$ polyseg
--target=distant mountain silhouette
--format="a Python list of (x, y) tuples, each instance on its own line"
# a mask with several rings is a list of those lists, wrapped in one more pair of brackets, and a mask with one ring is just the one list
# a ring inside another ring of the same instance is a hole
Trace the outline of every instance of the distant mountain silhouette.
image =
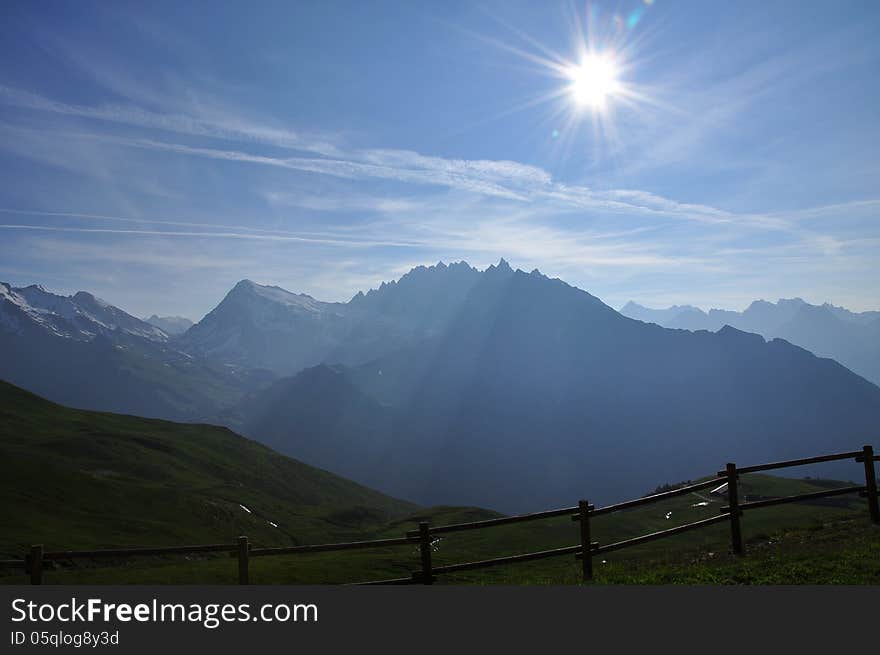
[(205, 419), (238, 402), (243, 394), (272, 379), (268, 372), (236, 369), (211, 360), (195, 358), (177, 349), (166, 332), (84, 292), (68, 296), (55, 295), (38, 286), (19, 288), (0, 282), (0, 378), (58, 402), (84, 409), (102, 410), (179, 420)]
[(780, 339), (770, 341), (728, 326), (715, 333), (667, 329), (626, 318), (587, 293), (536, 272), (513, 271), (504, 261), (479, 274), (442, 331), (356, 367), (321, 365), (275, 383), (267, 392), (251, 397), (241, 408), (245, 433), (287, 453), (389, 493), (425, 503), (477, 504), (511, 512), (575, 503), (582, 496), (600, 502), (638, 494), (659, 479), (684, 479), (714, 472), (729, 459), (747, 463), (856, 446), (875, 434), (880, 412), (880, 389), (839, 365)]
[(358, 364), (398, 349), (404, 345), (435, 334), (443, 328), (479, 275), (477, 271), (464, 263), (447, 266), (440, 262), (437, 266), (415, 268), (396, 282), (382, 284), (378, 289), (356, 295), (347, 303), (322, 302), (304, 294), (295, 294), (277, 287), (260, 285), (248, 280), (241, 281), (231, 290), (219, 305), (189, 330), (180, 340), (180, 345), (192, 354), (214, 357), (243, 366), (267, 368), (281, 374), (290, 374), (322, 362)]
[(226, 296), (219, 305), (181, 336), (180, 345), (192, 354), (215, 357), (224, 361), (243, 366), (269, 368), (278, 372), (290, 372), (322, 362), (322, 355), (337, 345), (346, 330), (346, 321), (340, 310), (341, 304), (320, 302), (304, 294), (294, 294), (277, 287), (263, 286), (248, 280), (241, 280)]
[(666, 326), (671, 322), (682, 316), (686, 316), (695, 315), (693, 320), (700, 320), (696, 317), (706, 316), (699, 308), (688, 305), (676, 305), (663, 309), (654, 309), (643, 306), (631, 301), (621, 308), (620, 313), (628, 317), (647, 322), (651, 322)]
[(182, 334), (192, 326), (193, 322), (185, 317), (175, 316), (170, 316), (160, 317), (154, 314), (149, 317), (142, 320), (159, 328), (169, 335), (174, 336)]
[(62, 337), (78, 341), (88, 341), (97, 335), (108, 337), (123, 334), (160, 343), (168, 342), (168, 334), (155, 326), (134, 317), (86, 292), (81, 291), (71, 296), (61, 296), (50, 292), (38, 285), (16, 288), (0, 281), (0, 321), (8, 332), (19, 332), (27, 330), (29, 326), (35, 326)]
[[(540, 274), (514, 270), (503, 260), (481, 272), (464, 263), (416, 268), (402, 278), (338, 304), (243, 280), (203, 319), (177, 338), (86, 293), (60, 297), (39, 287), (0, 286), (0, 378), (71, 406), (182, 420), (207, 420), (233, 427), (289, 455), (389, 493), (425, 504), (448, 503), (520, 511), (574, 503), (583, 496), (596, 503), (638, 495), (661, 480), (686, 479), (716, 471), (728, 458), (743, 464), (856, 446), (875, 436), (880, 412), (880, 388), (829, 359), (820, 358), (788, 341), (819, 344), (846, 324), (853, 349), (871, 346), (858, 335), (877, 328), (876, 319), (831, 306), (813, 307), (799, 300), (754, 304), (742, 314), (683, 307), (661, 314), (665, 323), (703, 321), (717, 331), (673, 329), (625, 317), (586, 292)], [(764, 324), (788, 338), (770, 340), (749, 332)], [(821, 473), (844, 478), (859, 474), (831, 466)], [(648, 321), (651, 311), (628, 306)]]
[(712, 309), (706, 312), (692, 306), (675, 306), (664, 309), (652, 309), (630, 302), (621, 309), (621, 313), (629, 317), (673, 328), (716, 331), (727, 324), (742, 330), (759, 334), (767, 338), (781, 338), (803, 347), (820, 356), (832, 358), (876, 384), (880, 384), (880, 311), (857, 313), (826, 303), (820, 306), (809, 304), (799, 298), (783, 299), (773, 303), (762, 300), (755, 301), (743, 312)]

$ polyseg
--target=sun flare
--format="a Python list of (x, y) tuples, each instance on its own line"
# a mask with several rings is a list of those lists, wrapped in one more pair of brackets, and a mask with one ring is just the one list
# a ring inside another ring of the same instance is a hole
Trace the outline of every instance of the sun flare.
[(584, 58), (579, 65), (573, 66), (566, 72), (571, 82), (569, 89), (573, 99), (578, 106), (596, 110), (600, 110), (604, 108), (608, 99), (620, 91), (619, 69), (612, 57), (592, 54)]
[(510, 42), (494, 37), (479, 37), (489, 44), (515, 55), (525, 63), (524, 72), (530, 75), (537, 71), (554, 80), (552, 85), (542, 85), (535, 94), (501, 111), (490, 120), (546, 104), (544, 115), (539, 119), (556, 155), (566, 159), (581, 143), (581, 134), (591, 131), (590, 156), (595, 162), (611, 153), (621, 142), (620, 124), (637, 114), (664, 107), (665, 103), (655, 95), (663, 90), (657, 86), (645, 87), (639, 81), (644, 74), (639, 69), (646, 56), (642, 52), (652, 42), (650, 32), (636, 30), (649, 3), (644, 0), (640, 7), (625, 15), (600, 11), (589, 1), (585, 12), (573, 8), (566, 16), (571, 28), (568, 42), (562, 50), (556, 50), (552, 46), (498, 18), (499, 23), (508, 27), (513, 34)]

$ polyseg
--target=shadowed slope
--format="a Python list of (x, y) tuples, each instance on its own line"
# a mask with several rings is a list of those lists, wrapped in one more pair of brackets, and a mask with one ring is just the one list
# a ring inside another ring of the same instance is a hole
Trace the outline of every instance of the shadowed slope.
[(307, 543), (347, 537), (413, 510), (413, 506), (284, 456), (221, 427), (178, 423), (70, 409), (50, 402), (8, 384), (0, 382), (0, 457), (6, 465), (0, 480), (0, 522), (3, 526), (0, 550), (18, 555), (27, 544), (44, 542), (49, 550), (102, 546), (163, 545), (230, 542), (241, 533), (265, 544)]

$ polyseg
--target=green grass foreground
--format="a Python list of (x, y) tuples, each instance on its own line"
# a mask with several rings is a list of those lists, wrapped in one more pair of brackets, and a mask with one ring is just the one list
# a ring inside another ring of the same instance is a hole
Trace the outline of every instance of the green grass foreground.
[[(743, 520), (746, 554), (740, 558), (729, 553), (729, 534), (726, 522), (643, 545), (594, 557), (594, 584), (880, 584), (880, 528), (869, 523), (861, 498), (834, 506), (790, 505), (747, 512)], [(253, 584), (334, 584), (403, 577), (418, 569), (419, 556), (417, 544), (370, 550), (251, 558), (250, 579)], [(206, 556), (188, 555), (89, 562), (63, 562), (45, 572), (45, 584), (237, 584), (236, 560), (226, 555)], [(566, 517), (447, 535), (434, 546), (433, 559), (435, 565), (476, 560), (576, 544), (578, 525)], [(507, 585), (581, 584), (580, 562), (568, 555), (551, 559), (438, 576), (438, 584)], [(702, 514), (720, 506), (692, 508), (694, 498), (679, 498), (650, 507), (595, 519), (595, 536), (603, 544), (669, 526), (668, 512), (685, 514), (679, 522), (697, 520), (686, 509)], [(374, 537), (400, 535), (428, 517), (436, 524), (479, 519), (482, 509), (437, 508), (389, 525)], [(23, 583), (27, 579), (20, 573), (0, 577), (0, 583)], [(802, 481), (787, 481), (798, 487)]]
[(418, 507), (282, 455), (222, 427), (200, 424), (184, 424), (124, 415), (78, 410), (57, 405), (4, 382), (0, 383), (0, 559), (19, 557), (34, 543), (43, 543), (46, 550), (98, 549), (112, 547), (231, 543), (239, 534), (247, 534), (253, 541), (278, 545), (350, 540)]
[[(864, 518), (852, 518), (807, 528), (784, 530), (746, 545), (745, 556), (735, 556), (726, 550), (670, 550), (642, 558), (626, 557), (619, 553), (617, 558), (597, 556), (594, 560), (594, 585), (880, 585), (880, 529)], [(581, 584), (580, 564), (528, 569), (531, 565), (525, 564), (516, 571), (511, 567), (491, 575), (472, 575), (466, 578), (459, 577), (449, 582), (473, 584)]]
[[(444, 507), (418, 508), (278, 454), (222, 428), (75, 410), (56, 405), (0, 382), (0, 559), (22, 558), (32, 543), (43, 543), (47, 551), (227, 543), (246, 533), (253, 547), (311, 544), (403, 536), (425, 519), (435, 526), (498, 517), (498, 513), (478, 508)], [(880, 584), (880, 529), (869, 524), (865, 499), (849, 495), (747, 511), (742, 519), (747, 555), (739, 559), (729, 554), (729, 529), (726, 522), (594, 558), (596, 584)], [(251, 558), (249, 579), (256, 584), (338, 584), (407, 577), (420, 566), (417, 544), (377, 549)], [(227, 554), (56, 561), (45, 565), (44, 584), (237, 584), (237, 561)], [(441, 535), (433, 545), (433, 564), (439, 566), (576, 545), (579, 541), (578, 523), (563, 517)], [(725, 499), (698, 492), (593, 519), (593, 540), (607, 544), (718, 515)], [(438, 584), (580, 584), (580, 563), (567, 554), (556, 558), (439, 576)], [(853, 484), (843, 481), (796, 479), (748, 473), (739, 481), (744, 498), (787, 496)], [(0, 568), (0, 583), (21, 584), (29, 581), (21, 568)]]

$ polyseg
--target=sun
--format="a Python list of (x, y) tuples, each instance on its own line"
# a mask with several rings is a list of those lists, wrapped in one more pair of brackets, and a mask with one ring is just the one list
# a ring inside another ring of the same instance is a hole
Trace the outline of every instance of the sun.
[(577, 65), (570, 67), (567, 71), (567, 76), (571, 82), (569, 88), (570, 94), (577, 106), (599, 111), (605, 108), (608, 99), (621, 91), (621, 84), (619, 80), (619, 68), (613, 58), (607, 55), (589, 54)]
[(513, 54), (524, 62), (524, 73), (531, 75), (537, 72), (552, 80), (552, 84), (541, 84), (535, 93), (481, 121), (496, 120), (516, 112), (530, 111), (545, 104), (543, 116), (537, 117), (555, 155), (564, 158), (587, 142), (582, 138), (588, 131), (590, 161), (596, 162), (607, 154), (618, 152), (624, 135), (619, 128), (622, 121), (647, 111), (677, 109), (655, 93), (667, 94), (660, 86), (645, 87), (641, 81), (645, 73), (639, 69), (651, 53), (644, 51), (652, 44), (652, 31), (642, 31), (641, 19), (652, 2), (642, 0), (629, 14), (610, 13), (598, 10), (591, 0), (577, 3), (586, 6), (585, 12), (571, 4), (564, 17), (570, 24), (569, 41), (561, 51), (496, 16), (496, 21), (514, 35), (510, 42), (496, 36), (474, 35), (490, 45)]

